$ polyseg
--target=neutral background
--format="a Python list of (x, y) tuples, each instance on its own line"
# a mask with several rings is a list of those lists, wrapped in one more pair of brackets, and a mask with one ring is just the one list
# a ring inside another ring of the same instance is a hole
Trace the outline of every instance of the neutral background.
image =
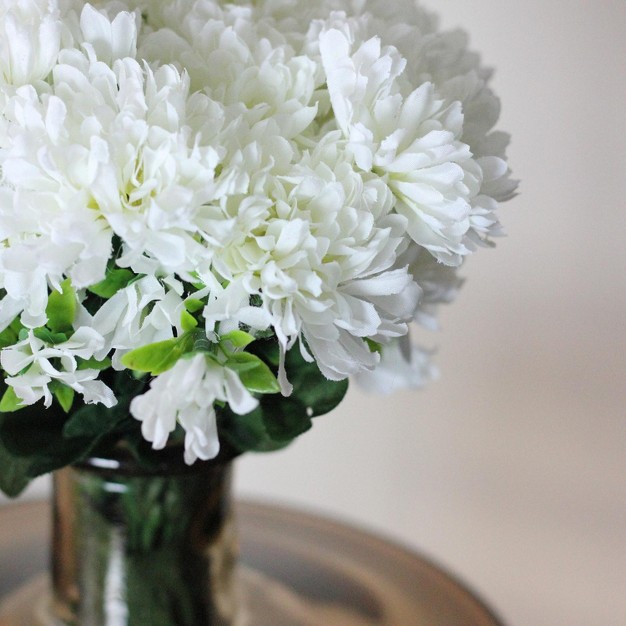
[(501, 217), (509, 236), (493, 251), (482, 251), (465, 266), (467, 282), (456, 304), (442, 313), (443, 333), (427, 339), (438, 351), (441, 379), (424, 391), (380, 399), (353, 388), (345, 402), (334, 414), (317, 419), (314, 429), (284, 452), (244, 459), (238, 464), (237, 489), (242, 495), (316, 511), (369, 528), (425, 552), (461, 576), (490, 601), (510, 626), (626, 626), (626, 440), (625, 395), (626, 353), (626, 171), (626, 2), (622, 0), (526, 0), (522, 2), (430, 0), (448, 27), (461, 25), (471, 32), (472, 44), (497, 71), (494, 86), (504, 103), (501, 127), (514, 134), (509, 160), (522, 183), (520, 196), (503, 207)]

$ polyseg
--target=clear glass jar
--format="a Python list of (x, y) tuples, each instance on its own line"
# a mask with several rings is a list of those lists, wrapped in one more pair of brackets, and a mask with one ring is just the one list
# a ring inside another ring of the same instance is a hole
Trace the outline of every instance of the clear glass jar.
[(52, 558), (53, 599), (48, 611), (47, 624), (91, 626), (229, 626), (235, 623), (237, 607), (234, 582), (237, 547), (233, 516), (231, 489), (232, 462), (199, 462), (189, 468), (183, 464), (181, 452), (151, 468), (142, 467), (128, 454), (110, 458), (92, 458), (81, 464), (58, 471), (54, 478), (54, 513)]

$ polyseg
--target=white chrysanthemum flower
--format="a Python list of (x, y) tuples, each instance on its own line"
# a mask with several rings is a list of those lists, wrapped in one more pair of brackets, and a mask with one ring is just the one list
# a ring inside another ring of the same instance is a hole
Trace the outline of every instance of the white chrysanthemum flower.
[[(64, 115), (56, 106), (59, 102), (52, 102), (46, 116), (36, 109), (37, 96), (31, 89), (24, 88), (11, 102), (10, 113), (17, 125), (21, 122), (26, 126), (23, 133), (17, 132), (11, 149), (0, 151), (0, 162), (3, 172), (3, 184), (0, 188), (0, 240), (4, 243), (0, 253), (0, 285), (7, 293), (0, 306), (2, 327), (23, 310), (22, 321), (26, 326), (37, 327), (46, 323), (45, 309), (49, 284), (56, 289), (65, 276), (69, 276), (75, 288), (84, 287), (102, 280), (111, 250), (111, 233), (88, 206), (84, 194), (67, 186), (60, 172), (55, 176), (39, 175), (52, 165), (46, 159), (45, 148), (38, 144), (43, 135), (55, 136), (59, 129), (57, 114)], [(30, 155), (36, 155), (40, 169), (29, 162)]]
[(331, 28), (320, 35), (320, 48), (334, 114), (359, 167), (386, 177), (389, 185), (399, 201), (396, 210), (408, 219), (408, 232), (414, 241), (447, 264), (457, 265), (468, 251), (464, 239), (469, 228), (470, 199), (478, 193), (480, 168), (472, 162), (469, 147), (459, 140), (462, 130), (463, 116), (459, 102), (447, 105), (437, 95), (432, 84), (425, 83), (404, 97), (398, 79), (404, 70), (406, 62), (393, 47), (383, 49), (377, 37), (361, 43), (351, 41), (350, 33)]
[(203, 354), (197, 354), (192, 357), (180, 359), (173, 368), (156, 377), (151, 383), (149, 391), (131, 400), (130, 410), (132, 415), (141, 422), (142, 433), (145, 439), (151, 442), (154, 449), (162, 449), (179, 422), (185, 432), (185, 462), (190, 465), (198, 459), (207, 460), (215, 457), (220, 450), (214, 405), (215, 401), (227, 402), (234, 412), (241, 415), (248, 413), (256, 408), (258, 401), (247, 391), (236, 373), (212, 360)]
[(210, 206), (206, 209), (202, 222), (210, 244), (228, 245), (220, 236), (232, 236), (231, 227), (241, 223), (239, 204), (244, 207), (254, 195), (267, 202), (268, 188), (272, 176), (283, 174), (298, 157), (293, 142), (313, 124), (317, 111), (314, 95), (319, 73), (318, 64), (304, 55), (296, 56), (282, 34), (274, 30), (269, 23), (254, 20), (253, 8), (213, 3), (178, 3), (147, 8), (155, 23), (169, 25), (147, 35), (141, 42), (139, 54), (162, 63), (171, 63), (185, 70), (190, 77), (191, 89), (205, 93), (222, 107), (220, 122), (211, 126), (216, 130), (210, 144), (222, 147)]
[(403, 254), (399, 261), (402, 265), (407, 264), (411, 275), (423, 292), (414, 316), (415, 321), (423, 327), (429, 330), (438, 330), (437, 312), (441, 304), (448, 304), (454, 301), (464, 281), (458, 274), (458, 268), (445, 265), (436, 261), (427, 251), (416, 246), (412, 246)]
[(184, 303), (180, 295), (180, 284), (172, 278), (168, 279), (169, 284), (152, 276), (145, 276), (120, 290), (102, 305), (92, 318), (86, 312), (82, 311), (85, 320), (89, 319), (89, 324), (105, 339), (103, 349), (96, 356), (102, 358), (114, 349), (112, 361), (115, 369), (124, 369), (119, 360), (128, 351), (141, 346), (169, 339), (182, 332), (180, 325), (181, 314), (184, 309)]
[(222, 286), (214, 276), (207, 277), (207, 283), (209, 279), (211, 287), (208, 296), (208, 302), (203, 311), (203, 315), (206, 325), (207, 335), (212, 336), (219, 330), (220, 335), (239, 329), (241, 324), (247, 327), (253, 332), (268, 329), (272, 323), (272, 316), (266, 309), (260, 306), (254, 306), (250, 304), (251, 291), (254, 294), (255, 287), (249, 284), (249, 277), (244, 274), (231, 281), (226, 287)]
[(197, 240), (199, 234), (194, 219), (209, 196), (218, 154), (212, 146), (201, 147), (193, 130), (188, 124), (188, 111), (200, 96), (190, 98), (188, 80), (171, 67), (164, 66), (153, 72), (130, 58), (116, 61), (111, 68), (77, 53), (67, 53), (55, 72), (55, 87), (76, 119), (86, 119), (72, 138), (76, 149), (95, 160), (93, 175), (83, 182), (88, 188), (95, 209), (124, 242), (124, 254), (117, 263), (131, 267), (138, 272), (187, 272), (197, 269), (206, 250)]
[(408, 335), (384, 345), (382, 349), (381, 361), (375, 369), (370, 371), (366, 370), (358, 374), (356, 379), (360, 387), (371, 392), (387, 394), (404, 389), (419, 389), (438, 376), (438, 372), (431, 362), (431, 353), (419, 347), (412, 345)]
[(77, 289), (102, 280), (111, 251), (111, 238), (114, 232), (123, 240), (124, 252), (118, 263), (146, 273), (178, 272), (186, 276), (211, 262), (196, 219), (211, 194), (217, 154), (212, 146), (201, 147), (185, 120), (189, 99), (187, 79), (168, 66), (151, 73), (130, 58), (115, 62), (113, 69), (77, 51), (62, 51), (60, 64), (54, 69), (53, 94), (40, 97), (32, 88), (22, 88), (7, 106), (10, 142), (0, 155), (3, 179), (0, 191), (0, 239), (6, 242), (0, 256), (4, 287), (12, 301), (23, 301), (28, 315), (22, 322), (34, 326), (44, 324), (47, 284), (56, 284), (68, 275)]
[[(27, 403), (42, 399), (49, 406), (55, 381), (62, 381), (92, 401), (113, 402), (94, 371), (77, 367), (83, 354), (110, 359), (117, 370), (126, 351), (184, 334), (183, 323), (203, 327), (210, 342), (239, 327), (266, 336), (272, 328), (281, 351), (279, 378), (284, 394), (290, 391), (284, 366), (287, 351), (296, 345), (332, 381), (355, 375), (371, 387), (417, 386), (433, 375), (425, 352), (408, 346), (408, 325), (412, 319), (432, 329), (438, 304), (452, 300), (461, 283), (456, 271), (467, 254), (500, 233), (497, 206), (516, 191), (506, 161), (507, 135), (493, 131), (500, 104), (489, 88), (490, 70), (483, 68), (460, 31), (439, 33), (436, 18), (413, 0), (276, 0), (219, 2), (215, 0), (7, 0), (0, 8), (0, 332), (17, 319), (30, 331), (27, 339), (4, 349), (0, 360), (17, 395)], [(187, 462), (216, 455), (219, 448), (213, 401), (227, 402), (240, 413), (257, 405), (234, 372), (201, 355), (183, 359), (153, 381), (149, 391), (133, 401), (133, 411), (154, 448), (162, 448), (178, 422), (185, 430)], [(61, 345), (42, 343), (49, 294), (68, 277), (79, 301), (72, 338)], [(107, 299), (97, 300), (89, 288), (104, 279), (111, 264), (132, 269), (136, 280)], [(94, 330), (93, 340), (83, 337), (86, 326)], [(182, 385), (192, 392), (180, 399)]]
[(203, 91), (226, 106), (244, 107), (255, 112), (255, 120), (273, 118), (282, 137), (289, 139), (299, 134), (313, 121), (317, 110), (311, 102), (315, 86), (316, 63), (306, 56), (296, 56), (293, 49), (285, 43), (285, 37), (266, 21), (256, 19), (252, 7), (243, 7), (232, 4), (179, 2), (162, 4), (156, 11), (148, 11), (164, 28), (157, 29), (143, 40), (139, 54), (162, 63), (175, 63), (189, 73), (193, 90)]
[(49, 75), (56, 61), (61, 45), (62, 25), (58, 3), (54, 0), (4, 0), (0, 5), (0, 88), (9, 85), (17, 87), (42, 81)]
[[(204, 311), (214, 322), (223, 319), (226, 310), (242, 304), (242, 290), (261, 297), (263, 309), (269, 313), (283, 354), (301, 337), (305, 339), (322, 372), (328, 379), (339, 380), (364, 368), (374, 367), (379, 355), (370, 350), (363, 338), (377, 336), (398, 336), (403, 334), (416, 306), (419, 290), (406, 270), (395, 268), (397, 256), (403, 248), (406, 223), (403, 217), (391, 213), (393, 198), (388, 188), (377, 176), (356, 171), (336, 131), (327, 136), (314, 151), (305, 154), (288, 175), (275, 177), (271, 192), (275, 202), (272, 208), (256, 213), (257, 225), (249, 232), (240, 231), (240, 237), (215, 254), (215, 267), (239, 285), (237, 293), (227, 288), (222, 296), (231, 302), (235, 293), (240, 294), (235, 306), (227, 306), (219, 296)], [(290, 389), (281, 368), (279, 379), (285, 392)]]
[(493, 71), (481, 65), (480, 56), (468, 49), (468, 34), (461, 30), (439, 32), (437, 16), (428, 14), (409, 0), (391, 3), (380, 0), (368, 0), (363, 7), (377, 17), (368, 21), (366, 31), (369, 36), (379, 35), (387, 43), (396, 47), (407, 61), (405, 80), (413, 85), (431, 81), (447, 103), (461, 102), (463, 110), (463, 126), (460, 140), (468, 145), (483, 174), (477, 177), (480, 185), (480, 191), (470, 199), (470, 226), (465, 243), (472, 248), (477, 244), (482, 246), (488, 238), (500, 235), (501, 229), (496, 213), (498, 203), (510, 199), (515, 193), (518, 181), (512, 180), (505, 153), (509, 140), (508, 134), (492, 130), (500, 115), (500, 102), (488, 85)]
[(77, 43), (91, 45), (98, 60), (110, 65), (116, 60), (128, 57), (132, 58), (136, 57), (137, 47), (138, 25), (139, 15), (124, 11), (114, 12), (112, 18), (108, 16), (106, 10), (99, 11), (90, 4), (86, 4), (80, 13), (80, 25), (81, 35)]
[(104, 345), (104, 338), (92, 328), (79, 327), (67, 341), (54, 345), (50, 345), (38, 338), (30, 331), (27, 338), (10, 347), (4, 348), (0, 353), (0, 363), (7, 374), (6, 383), (12, 387), (19, 398), (27, 405), (33, 404), (43, 398), (46, 408), (52, 404), (52, 394), (48, 386), (54, 381), (58, 381), (80, 393), (86, 403), (101, 403), (108, 407), (115, 405), (116, 400), (112, 390), (101, 381), (96, 380), (99, 374), (97, 369), (79, 368), (77, 359), (91, 359)]
[[(111, 250), (111, 233), (88, 205), (88, 198), (83, 190), (72, 185), (79, 157), (76, 150), (59, 150), (60, 137), (64, 134), (68, 110), (58, 98), (43, 96), (44, 106), (35, 90), (30, 87), (21, 87), (9, 102), (4, 114), (9, 121), (9, 143), (0, 152), (2, 179), (0, 186), (0, 239), (4, 244), (0, 252), (0, 286), (7, 291), (7, 303), (16, 301), (25, 312), (22, 320), (25, 325), (35, 327), (45, 324), (45, 309), (49, 284), (55, 287), (68, 275), (77, 289), (102, 280)], [(68, 164), (66, 171), (59, 170), (56, 155)]]

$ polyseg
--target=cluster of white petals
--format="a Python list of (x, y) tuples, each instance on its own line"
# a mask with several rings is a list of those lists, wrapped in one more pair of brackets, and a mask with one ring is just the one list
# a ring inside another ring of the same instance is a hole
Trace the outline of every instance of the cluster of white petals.
[[(501, 232), (496, 208), (516, 191), (504, 154), (509, 137), (494, 129), (500, 104), (488, 85), (490, 76), (459, 31), (440, 33), (436, 19), (413, 0), (265, 0), (224, 3), (213, 0), (127, 0), (87, 3), (77, 0), (5, 0), (0, 8), (0, 332), (19, 326), (21, 339), (4, 344), (0, 358), (7, 382), (24, 404), (53, 401), (49, 385), (55, 380), (82, 394), (86, 402), (115, 403), (113, 394), (81, 360), (111, 361), (113, 369), (123, 369), (122, 357), (134, 349), (183, 336), (187, 299), (201, 304), (192, 309), (209, 346), (235, 328), (274, 336), (280, 348), (279, 382), (284, 395), (292, 391), (284, 365), (288, 350), (297, 349), (331, 381), (354, 375), (372, 388), (417, 387), (434, 375), (428, 352), (408, 345), (409, 324), (414, 321), (434, 328), (437, 305), (452, 300), (461, 283), (456, 273), (466, 256)], [(153, 380), (149, 391), (133, 400), (131, 409), (147, 439), (161, 449), (178, 423), (186, 431), (186, 461), (213, 457), (219, 448), (213, 402), (227, 402), (236, 413), (245, 413), (257, 406), (236, 373), (201, 353), (185, 357)], [(49, 323), (49, 297), (68, 278), (77, 302), (72, 332), (52, 345), (33, 332)], [(125, 270), (114, 293), (102, 292), (102, 283)]]
[(92, 318), (86, 311), (82, 312), (84, 323), (95, 329), (104, 339), (103, 348), (93, 356), (102, 361), (112, 349), (113, 366), (121, 370), (120, 358), (127, 352), (136, 347), (170, 339), (180, 330), (180, 318), (184, 305), (180, 292), (180, 285), (173, 281), (168, 285), (152, 276), (146, 276), (119, 291), (104, 303)]
[(362, 387), (372, 392), (387, 394), (404, 389), (421, 389), (425, 383), (436, 378), (439, 373), (431, 361), (429, 352), (411, 343), (407, 335), (385, 346), (379, 366), (373, 371), (364, 370), (357, 375), (357, 380)]
[(60, 19), (60, 10), (56, 3), (50, 0), (4, 0), (0, 6), (0, 85), (8, 87), (17, 87), (45, 80), (55, 64), (60, 50), (63, 25)]
[(28, 337), (12, 346), (3, 350), (0, 355), (0, 362), (7, 375), (6, 383), (13, 388), (17, 396), (23, 400), (24, 404), (32, 404), (43, 398), (46, 408), (52, 404), (52, 395), (49, 386), (54, 381), (59, 381), (82, 395), (86, 403), (101, 403), (108, 407), (113, 406), (116, 401), (113, 392), (102, 382), (96, 379), (99, 373), (97, 369), (79, 368), (77, 358), (88, 360), (103, 346), (104, 340), (94, 329), (80, 326), (73, 334), (70, 340), (51, 346), (35, 336), (32, 331), (28, 333)]
[(171, 369), (154, 379), (148, 391), (132, 400), (130, 407), (131, 413), (140, 421), (144, 438), (152, 443), (154, 449), (164, 448), (171, 433), (179, 423), (185, 431), (185, 462), (192, 465), (197, 459), (207, 460), (216, 456), (219, 451), (219, 444), (214, 406), (215, 401), (227, 402), (234, 412), (240, 414), (250, 413), (259, 403), (246, 389), (235, 372), (209, 359), (201, 353), (189, 359), (180, 359)]

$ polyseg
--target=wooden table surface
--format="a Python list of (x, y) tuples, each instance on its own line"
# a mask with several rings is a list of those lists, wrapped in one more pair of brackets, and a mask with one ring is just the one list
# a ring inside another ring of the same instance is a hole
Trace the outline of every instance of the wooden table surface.
[[(497, 626), (501, 623), (467, 588), (429, 561), (392, 543), (342, 524), (288, 509), (249, 503), (237, 503), (237, 514), (241, 547), (242, 577), (252, 614), (256, 615), (254, 607), (263, 605), (264, 618), (248, 622), (254, 626), (310, 626), (334, 624), (346, 626)], [(29, 503), (0, 509), (0, 597), (6, 598), (0, 613), (0, 626), (32, 623), (28, 618), (18, 617), (19, 605), (27, 605), (44, 593), (48, 583), (45, 576), (50, 512), (46, 503)]]

